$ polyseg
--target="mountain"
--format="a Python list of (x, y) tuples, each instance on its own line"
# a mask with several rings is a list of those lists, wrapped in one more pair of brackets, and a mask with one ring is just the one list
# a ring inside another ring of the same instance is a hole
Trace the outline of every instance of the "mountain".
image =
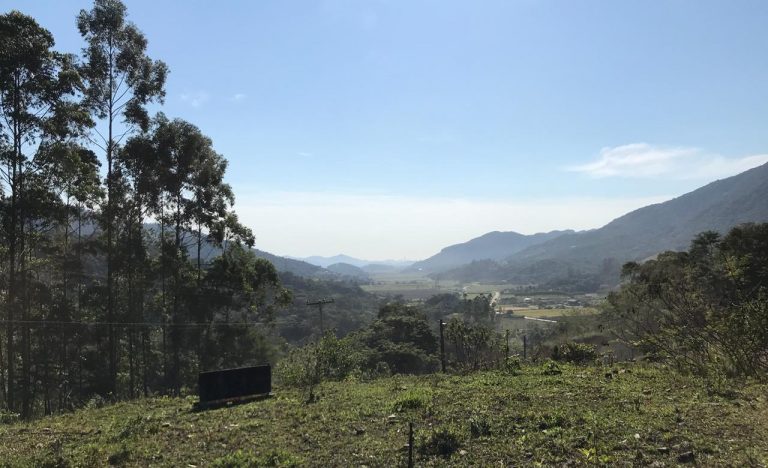
[(351, 265), (360, 268), (373, 264), (397, 268), (403, 268), (411, 265), (414, 261), (404, 260), (388, 260), (374, 261), (355, 258), (344, 254), (339, 254), (331, 257), (317, 256), (313, 256), (301, 258), (299, 257), (286, 257), (293, 259), (302, 261), (325, 268), (334, 264), (341, 263)]
[(334, 263), (336, 264), (329, 265), (326, 269), (332, 272), (340, 275), (344, 277), (348, 277), (359, 280), (364, 281), (370, 281), (370, 278), (367, 272), (360, 268), (356, 266), (346, 263)]
[[(324, 278), (333, 279), (336, 274), (314, 264), (291, 258), (279, 256), (256, 248), (251, 248), (256, 257), (265, 259), (272, 263), (279, 272), (289, 272), (296, 275), (309, 278)], [(200, 254), (201, 259), (206, 263), (221, 255), (223, 249), (213, 244), (204, 241)], [(193, 260), (197, 258), (197, 252), (195, 247), (197, 240), (197, 233), (192, 231), (187, 231), (183, 233), (184, 243), (188, 247), (189, 258)], [(144, 223), (144, 229), (158, 235), (160, 231), (160, 225), (156, 223)]]
[[(642, 261), (664, 250), (684, 250), (698, 233), (709, 230), (723, 234), (736, 225), (747, 222), (768, 222), (768, 163), (735, 176), (717, 181), (669, 201), (640, 208), (616, 219), (601, 228), (588, 231), (567, 233), (550, 240), (527, 247), (509, 256), (494, 269), (495, 278), (518, 282), (552, 280), (568, 276), (591, 275), (599, 282), (617, 282), (620, 265), (627, 261)], [(474, 280), (477, 276), (476, 267), (455, 269), (447, 273), (449, 277), (465, 280)]]
[(419, 270), (432, 273), (450, 269), (478, 260), (502, 260), (530, 246), (539, 244), (566, 234), (574, 233), (570, 231), (554, 231), (529, 235), (525, 235), (510, 231), (506, 232), (493, 231), (463, 243), (447, 246), (437, 254), (427, 259), (417, 262), (410, 266), (408, 270)]
[(357, 267), (361, 267), (372, 262), (341, 254), (329, 257), (317, 256), (312, 256), (303, 258), (293, 257), (288, 257), (325, 268), (333, 264), (340, 263), (345, 263)]
[(411, 262), (402, 267), (389, 264), (373, 263), (365, 265), (360, 268), (368, 274), (394, 273), (400, 271), (404, 268), (409, 266), (413, 263)]
[(316, 265), (306, 262), (285, 257), (281, 257), (258, 249), (253, 249), (254, 254), (258, 257), (265, 259), (271, 262), (279, 272), (289, 272), (299, 276), (308, 277), (330, 277), (334, 276), (332, 273)]

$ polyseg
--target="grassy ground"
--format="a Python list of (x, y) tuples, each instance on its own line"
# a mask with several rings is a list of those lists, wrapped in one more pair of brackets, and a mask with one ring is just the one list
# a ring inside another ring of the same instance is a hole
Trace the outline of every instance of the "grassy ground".
[(638, 366), (622, 368), (560, 366), (560, 370), (545, 366), (524, 366), (519, 376), (494, 371), (464, 376), (395, 377), (368, 382), (323, 383), (318, 401), (307, 405), (300, 391), (277, 388), (272, 399), (204, 412), (192, 412), (193, 399), (158, 398), (117, 404), (24, 423), (0, 425), (0, 466), (103, 466), (109, 464), (135, 466), (404, 466), (408, 421), (415, 422), (417, 466), (599, 465), (673, 465), (684, 462), (705, 465), (756, 466), (768, 464), (768, 386), (748, 383), (738, 386), (738, 390), (713, 394), (702, 381), (685, 378), (663, 368)]

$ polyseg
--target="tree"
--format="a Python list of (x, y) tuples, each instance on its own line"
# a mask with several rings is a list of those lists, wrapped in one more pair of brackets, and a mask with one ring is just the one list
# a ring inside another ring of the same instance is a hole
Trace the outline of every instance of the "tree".
[[(139, 225), (143, 216), (143, 206), (151, 209), (150, 213), (161, 221), (160, 236), (161, 266), (163, 285), (166, 271), (170, 272), (171, 285), (170, 336), (172, 362), (167, 368), (167, 383), (178, 393), (180, 381), (178, 373), (182, 367), (181, 356), (184, 334), (180, 325), (188, 319), (192, 310), (200, 307), (200, 301), (187, 300), (193, 289), (202, 287), (202, 244), (207, 241), (221, 248), (225, 243), (225, 237), (233, 237), (235, 241), (252, 242), (252, 236), (247, 228), (241, 226), (231, 209), (234, 199), (231, 188), (223, 182), (227, 162), (213, 149), (212, 142), (195, 126), (181, 119), (170, 120), (160, 113), (153, 121), (150, 132), (129, 139), (120, 155), (119, 168), (125, 167), (134, 184), (133, 225)], [(192, 285), (188, 249), (190, 236), (197, 247), (195, 281)], [(165, 230), (168, 225), (172, 233), (172, 242), (166, 242)], [(204, 229), (215, 234), (203, 236)], [(231, 249), (225, 247), (224, 255), (229, 254)]]
[(425, 315), (417, 308), (408, 306), (398, 302), (383, 305), (379, 310), (378, 319), (366, 328), (355, 334), (355, 339), (369, 349), (367, 368), (372, 369), (376, 368), (379, 362), (384, 362), (391, 371), (399, 373), (408, 373), (415, 374), (427, 372), (433, 370), (436, 364), (435, 355), (438, 348), (437, 338), (427, 323)]
[[(3, 182), (7, 194), (3, 208), (3, 229), (8, 248), (6, 253), (7, 275), (5, 300), (7, 328), (6, 332), (8, 388), (6, 397), (8, 408), (16, 408), (15, 392), (16, 380), (15, 374), (16, 356), (14, 323), (18, 318), (28, 320), (29, 303), (21, 300), (28, 296), (29, 276), (27, 265), (31, 248), (27, 243), (30, 239), (31, 231), (40, 220), (33, 212), (43, 200), (38, 197), (49, 188), (38, 184), (47, 182), (42, 176), (53, 159), (44, 159), (48, 154), (47, 145), (75, 136), (91, 123), (89, 117), (76, 103), (68, 98), (76, 93), (80, 86), (79, 76), (73, 66), (73, 57), (53, 52), (54, 41), (50, 32), (39, 26), (34, 19), (16, 11), (0, 16), (0, 109), (3, 137), (12, 146), (2, 152)], [(21, 379), (22, 413), (27, 416), (31, 410), (30, 379), (30, 353), (29, 330), (26, 324), (22, 329), (22, 374)]]
[(608, 296), (605, 318), (613, 322), (616, 333), (622, 338), (636, 345), (649, 356), (669, 360), (681, 368), (703, 374), (722, 373), (737, 375), (751, 375), (768, 372), (768, 267), (768, 224), (746, 224), (733, 228), (724, 238), (713, 232), (704, 232), (695, 238), (687, 252), (664, 252), (655, 259), (642, 264), (632, 263), (624, 265), (622, 289)]
[[(96, 131), (101, 141), (92, 141), (105, 152), (107, 199), (102, 211), (101, 223), (105, 233), (107, 281), (106, 288), (106, 320), (111, 324), (115, 319), (115, 273), (113, 264), (116, 211), (116, 195), (120, 172), (115, 170), (115, 158), (120, 142), (137, 128), (145, 131), (151, 122), (145, 107), (151, 101), (163, 101), (167, 67), (163, 62), (151, 60), (146, 54), (147, 41), (137, 27), (126, 20), (126, 6), (119, 0), (96, 0), (91, 11), (81, 10), (77, 20), (78, 30), (88, 45), (82, 50), (85, 62), (80, 70), (88, 85), (85, 92), (85, 101), (94, 116), (106, 125), (106, 134)], [(108, 331), (109, 365), (109, 387), (115, 392), (118, 365), (117, 350), (117, 340), (114, 327), (109, 324)], [(116, 122), (126, 125), (120, 134), (115, 133)]]
[(269, 262), (258, 258), (240, 243), (229, 243), (220, 257), (214, 259), (205, 276), (202, 286), (192, 299), (201, 305), (195, 309), (201, 313), (197, 320), (210, 324), (196, 340), (205, 343), (200, 364), (201, 368), (214, 368), (223, 364), (234, 365), (245, 364), (249, 358), (248, 354), (241, 351), (254, 345), (261, 335), (254, 332), (253, 326), (268, 325), (273, 321), (278, 310), (288, 305), (292, 300), (292, 294), (282, 286), (275, 267)]

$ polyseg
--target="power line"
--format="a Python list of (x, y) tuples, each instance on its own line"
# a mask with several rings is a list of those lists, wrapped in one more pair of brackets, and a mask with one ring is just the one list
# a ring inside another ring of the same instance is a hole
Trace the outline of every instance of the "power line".
[(324, 298), (319, 300), (313, 301), (307, 301), (305, 305), (312, 306), (318, 306), (319, 311), (321, 334), (324, 334), (323, 315), (323, 305), (326, 304), (334, 303), (334, 298)]
[(87, 327), (110, 326), (130, 327), (183, 328), (234, 327), (257, 327), (261, 326), (266, 327), (278, 325), (284, 325), (301, 324), (304, 322), (298, 321), (278, 321), (269, 323), (265, 322), (211, 322), (207, 323), (203, 322), (168, 323), (146, 322), (108, 322), (86, 321), (53, 321), (31, 320), (0, 320), (0, 325), (22, 325), (45, 326), (83, 326)]

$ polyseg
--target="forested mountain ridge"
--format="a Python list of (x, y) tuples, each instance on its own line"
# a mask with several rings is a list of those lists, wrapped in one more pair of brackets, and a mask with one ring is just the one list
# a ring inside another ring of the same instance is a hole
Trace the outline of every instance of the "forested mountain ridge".
[(628, 260), (641, 260), (665, 250), (681, 250), (687, 247), (696, 234), (709, 230), (724, 233), (734, 226), (746, 222), (759, 222), (768, 221), (768, 163), (732, 177), (716, 181), (698, 189), (666, 202), (650, 205), (631, 212), (612, 221), (601, 228), (585, 232), (573, 233), (527, 248), (506, 259), (511, 264), (529, 263), (546, 259), (554, 259), (596, 265), (606, 258), (616, 258)]
[[(252, 251), (256, 257), (269, 261), (280, 272), (289, 272), (296, 275), (312, 278), (338, 278), (338, 275), (322, 267), (301, 260), (277, 255), (251, 246)], [(221, 255), (223, 251), (222, 247), (205, 233), (201, 233), (202, 245), (200, 252), (200, 257), (204, 265), (208, 264), (215, 258)], [(190, 230), (183, 230), (182, 235), (183, 242), (189, 249), (188, 255), (191, 260), (197, 261), (197, 251), (196, 246), (198, 239), (198, 233)], [(159, 235), (161, 227), (160, 223), (145, 223), (143, 227), (144, 231), (155, 236)], [(99, 234), (98, 227), (94, 222), (84, 226), (89, 235)], [(165, 232), (168, 233), (168, 227)]]
[(342, 276), (342, 277), (359, 280), (360, 281), (370, 281), (370, 277), (366, 271), (359, 267), (346, 263), (340, 262), (328, 266), (326, 269), (331, 272)]
[(331, 265), (341, 263), (351, 265), (360, 268), (364, 268), (370, 265), (379, 265), (386, 266), (393, 269), (404, 268), (414, 263), (408, 260), (379, 260), (375, 261), (362, 259), (353, 257), (343, 254), (333, 255), (328, 257), (316, 255), (308, 257), (301, 257), (285, 256), (288, 258), (301, 261), (325, 268)]
[(515, 253), (533, 245), (539, 244), (568, 233), (574, 233), (570, 230), (556, 231), (526, 235), (512, 231), (506, 232), (494, 231), (470, 240), (466, 242), (445, 247), (437, 254), (424, 260), (414, 263), (408, 270), (417, 270), (432, 273), (457, 267), (474, 261), (485, 260), (502, 260)]
[(732, 177), (716, 181), (669, 201), (644, 207), (617, 218), (601, 228), (588, 231), (566, 233), (553, 239), (527, 247), (507, 257), (495, 265), (486, 265), (482, 272), (470, 264), (445, 273), (450, 277), (466, 280), (477, 280), (481, 272), (485, 279), (503, 279), (520, 282), (536, 282), (576, 274), (601, 275), (603, 280), (617, 281), (620, 265), (627, 261), (640, 261), (666, 250), (684, 250), (698, 233), (710, 230), (724, 233), (734, 226), (747, 222), (768, 222), (768, 163)]

